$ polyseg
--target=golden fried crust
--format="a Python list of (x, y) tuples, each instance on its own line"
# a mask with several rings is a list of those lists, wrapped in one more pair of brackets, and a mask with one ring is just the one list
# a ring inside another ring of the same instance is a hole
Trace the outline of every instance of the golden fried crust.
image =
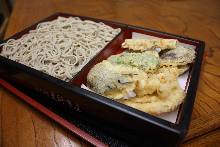
[[(178, 73), (175, 68), (162, 68), (158, 70), (157, 75), (154, 80), (155, 81), (156, 79), (159, 80), (156, 85), (154, 84), (151, 85), (157, 87), (152, 94), (148, 93), (149, 94), (143, 94), (135, 96), (137, 97), (130, 98), (126, 100), (120, 102), (124, 104), (153, 115), (160, 115), (158, 114), (169, 112), (174, 110), (178, 105), (182, 103), (182, 102), (185, 97), (185, 93), (179, 85), (177, 78), (178, 74)], [(151, 84), (148, 85), (150, 88)], [(138, 88), (140, 87), (135, 87)]]
[(177, 66), (177, 71), (179, 74), (180, 75), (184, 73), (188, 70), (189, 70), (190, 66), (190, 64), (186, 64), (188, 65), (183, 65)]
[(87, 84), (89, 88), (95, 92), (103, 95), (105, 93), (114, 89), (120, 89), (120, 91), (122, 91), (120, 95), (112, 94), (109, 92), (111, 96), (108, 97), (113, 98), (114, 95), (116, 100), (117, 99), (123, 97), (124, 93), (123, 91), (132, 91), (133, 78), (132, 74), (133, 75), (137, 75), (138, 71), (139, 72), (138, 68), (125, 67), (121, 66), (114, 66), (109, 62), (105, 60), (104, 61), (95, 65), (90, 71), (87, 76)]
[(136, 88), (134, 89), (134, 93), (135, 92), (137, 96), (143, 96), (147, 94), (152, 94), (156, 91), (160, 84), (160, 82), (156, 74), (144, 73), (140, 74), (138, 74), (140, 75), (135, 77), (135, 81), (137, 81), (136, 84)]
[(169, 93), (169, 95), (164, 98), (162, 98), (157, 94), (147, 95), (140, 97), (129, 98), (129, 99), (121, 101), (121, 103), (142, 111), (153, 115), (159, 115), (159, 114), (173, 111), (179, 105), (180, 105), (185, 97), (185, 92), (178, 86), (174, 87), (173, 88)]
[(143, 53), (148, 54), (150, 54), (155, 56), (159, 58), (159, 55), (157, 51), (146, 51)]
[(167, 49), (175, 49), (177, 45), (178, 41), (177, 39), (124, 39), (126, 40), (122, 43), (122, 47), (125, 48), (127, 48), (133, 50), (137, 50), (144, 51), (152, 49), (159, 48), (162, 50)]
[(164, 65), (168, 66), (173, 65), (171, 66), (185, 65), (189, 63), (192, 63), (195, 58), (195, 52), (192, 48), (179, 45), (178, 45), (176, 49), (170, 50), (164, 50), (159, 53), (159, 54), (161, 61), (161, 66), (165, 66)]
[(113, 65), (120, 65), (126, 67), (128, 67), (137, 68), (146, 72), (154, 73), (158, 68), (160, 65), (160, 59), (154, 55), (153, 54), (139, 53), (123, 53), (119, 54), (110, 56), (107, 60), (108, 61)]
[[(96, 64), (89, 72), (87, 78), (87, 83), (89, 88), (95, 92), (112, 99), (120, 99), (120, 102), (124, 104), (153, 115), (160, 115), (158, 114), (169, 112), (175, 109), (178, 105), (182, 103), (182, 102), (185, 97), (185, 93), (179, 85), (178, 81), (178, 77), (183, 70), (178, 68), (178, 66), (163, 66), (157, 69), (154, 73), (150, 73), (139, 69), (135, 67), (116, 65), (111, 64), (108, 60), (105, 60), (100, 63)], [(127, 96), (127, 92), (131, 92), (132, 91), (137, 95), (125, 100), (121, 100), (122, 97)]]

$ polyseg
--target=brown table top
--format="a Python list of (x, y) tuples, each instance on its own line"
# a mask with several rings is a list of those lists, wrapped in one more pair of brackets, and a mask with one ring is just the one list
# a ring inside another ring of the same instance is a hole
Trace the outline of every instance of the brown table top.
[[(181, 146), (216, 146), (220, 144), (220, 103), (219, 105), (220, 97), (220, 11), (220, 0), (129, 0), (93, 0), (89, 1), (83, 0), (44, 0), (40, 1), (34, 0), (16, 0), (5, 35), (5, 39), (32, 25), (41, 20), (57, 12), (69, 13), (117, 22), (152, 29), (204, 41), (206, 45), (205, 49), (207, 53), (205, 57), (205, 61), (201, 73), (193, 111), (188, 133)], [(4, 147), (15, 146), (29, 147), (36, 146), (84, 146), (91, 146), (90, 144), (35, 109), (2, 86), (0, 86), (0, 115), (0, 146)]]

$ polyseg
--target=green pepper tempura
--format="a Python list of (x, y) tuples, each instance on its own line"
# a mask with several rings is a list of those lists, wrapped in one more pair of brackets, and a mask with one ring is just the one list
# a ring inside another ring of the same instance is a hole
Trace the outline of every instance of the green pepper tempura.
[(157, 57), (151, 54), (139, 53), (120, 53), (122, 54), (114, 55), (110, 56), (107, 60), (108, 61), (113, 65), (120, 65), (126, 67), (135, 67), (146, 72), (150, 72), (151, 73), (158, 69), (160, 65), (160, 59)]

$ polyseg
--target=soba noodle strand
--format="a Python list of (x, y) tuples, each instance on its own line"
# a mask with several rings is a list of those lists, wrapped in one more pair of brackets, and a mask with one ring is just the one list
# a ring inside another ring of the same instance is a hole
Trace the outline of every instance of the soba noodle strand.
[(80, 71), (85, 64), (95, 55), (111, 40), (119, 33), (120, 29), (115, 29), (108, 26), (103, 23), (98, 23), (88, 20), (83, 21), (77, 17), (71, 17), (67, 18), (63, 17), (59, 17), (55, 20), (38, 24), (36, 29), (29, 31), (29, 33), (24, 35), (19, 39), (10, 39), (5, 43), (0, 45), (4, 47), (3, 48), (1, 55), (15, 61), (26, 65), (48, 74), (56, 77), (65, 81), (70, 81), (76, 73)]

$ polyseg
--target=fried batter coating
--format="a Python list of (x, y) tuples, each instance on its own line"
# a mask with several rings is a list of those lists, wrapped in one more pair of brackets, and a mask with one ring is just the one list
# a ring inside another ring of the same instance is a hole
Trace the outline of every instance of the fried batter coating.
[(176, 87), (172, 89), (171, 89), (168, 95), (163, 99), (157, 94), (146, 95), (142, 97), (138, 97), (130, 98), (126, 100), (120, 101), (124, 104), (134, 108), (153, 115), (158, 115), (162, 113), (165, 113), (170, 112), (177, 108), (182, 102), (185, 97), (185, 94), (181, 87)]
[(153, 115), (157, 115), (168, 112), (172, 111), (182, 102), (185, 97), (185, 93), (180, 86), (178, 82), (178, 76), (189, 68), (185, 65), (168, 65), (160, 66), (159, 58), (156, 56), (159, 54), (151, 51), (147, 53), (123, 53), (118, 55), (114, 55), (105, 60), (100, 63), (96, 64), (90, 71), (87, 76), (87, 83), (89, 88), (95, 92), (112, 99), (120, 99), (125, 96), (127, 96), (127, 92), (133, 91), (136, 95), (126, 100), (119, 101), (124, 104)]
[(178, 105), (182, 103), (182, 102), (185, 97), (185, 93), (179, 85), (177, 78), (178, 74), (176, 68), (166, 68), (164, 67), (159, 69), (157, 73), (157, 77), (153, 77), (160, 81), (155, 85), (156, 84), (151, 84), (148, 86), (152, 85), (156, 87), (155, 91), (151, 94), (145, 94), (137, 95), (136, 97), (130, 98), (126, 100), (120, 102), (124, 104), (142, 111), (153, 115), (160, 115), (158, 114), (169, 112), (174, 110)]
[(177, 66), (177, 71), (179, 74), (180, 75), (184, 73), (188, 70), (189, 70), (190, 66), (190, 64), (185, 64), (187, 65), (181, 65)]
[(176, 48), (172, 50), (162, 50), (159, 54), (161, 61), (161, 66), (166, 65), (178, 66), (179, 65), (185, 65), (189, 63), (192, 63), (195, 58), (195, 52), (192, 48), (179, 45), (178, 44), (177, 48)]
[(143, 53), (148, 54), (150, 54), (155, 56), (159, 58), (159, 55), (157, 51), (146, 51)]
[(160, 80), (159, 82), (158, 78), (156, 74), (144, 73), (139, 73), (138, 76), (135, 77), (136, 85), (135, 89), (133, 90), (136, 94), (138, 96), (143, 96), (147, 94), (151, 94), (155, 92), (158, 88), (160, 84)]
[(136, 68), (117, 66), (112, 65), (111, 63), (105, 60), (100, 63), (96, 64), (90, 71), (87, 76), (87, 84), (89, 88), (95, 92), (110, 98), (119, 99), (124, 96), (126, 96), (126, 92), (132, 91), (135, 87), (135, 83), (133, 81), (133, 76), (137, 75), (139, 70)]
[[(127, 92), (133, 91), (136, 85), (137, 79), (138, 81), (137, 77), (143, 77), (138, 74), (146, 75), (146, 72), (155, 72), (160, 65), (160, 59), (157, 57), (151, 54), (139, 53), (121, 53), (123, 54), (113, 55), (111, 56), (106, 60), (96, 65), (92, 68), (88, 74), (87, 79), (87, 83), (89, 88), (93, 90), (93, 91), (103, 95), (109, 98), (115, 99), (119, 99), (127, 95)], [(152, 87), (147, 90), (150, 91)], [(141, 83), (140, 81), (139, 79), (139, 83)]]
[(150, 72), (152, 73), (156, 71), (160, 65), (160, 59), (154, 55), (153, 54), (139, 53), (123, 53), (119, 54), (110, 56), (107, 60), (108, 61), (113, 65), (119, 65), (127, 67), (135, 67), (146, 72)]
[(177, 39), (124, 39), (126, 40), (122, 43), (122, 47), (125, 48), (127, 48), (133, 50), (137, 50), (144, 51), (152, 49), (159, 48), (162, 50), (167, 49), (175, 49), (177, 45), (178, 41)]

